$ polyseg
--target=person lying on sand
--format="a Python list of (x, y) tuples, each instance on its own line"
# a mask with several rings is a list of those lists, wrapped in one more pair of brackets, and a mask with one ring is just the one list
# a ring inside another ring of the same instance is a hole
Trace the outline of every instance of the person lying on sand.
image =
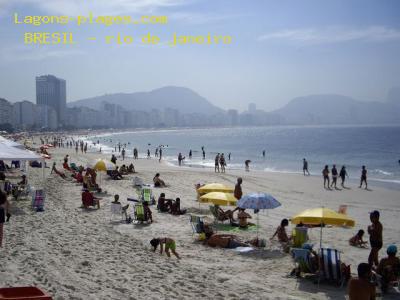
[(58, 175), (64, 179), (66, 179), (66, 175), (62, 172), (58, 171), (56, 168), (56, 162), (54, 162), (52, 168), (50, 175), (51, 174), (54, 172)]
[(154, 187), (166, 187), (166, 185), (164, 181), (160, 178), (160, 173), (156, 173), (156, 174), (153, 179)]
[(357, 234), (351, 238), (349, 240), (349, 244), (352, 246), (358, 247), (367, 248), (368, 241), (363, 241), (363, 239), (362, 238), (364, 234), (364, 230), (360, 229)]
[(242, 242), (237, 236), (230, 234), (215, 234), (217, 233), (213, 234), (208, 238), (205, 241), (208, 246), (215, 247), (227, 248), (231, 249), (239, 247), (247, 247), (250, 245), (249, 244)]
[(159, 244), (160, 246), (160, 255), (162, 255), (163, 251), (164, 246), (165, 248), (165, 252), (169, 258), (171, 256), (170, 254), (170, 250), (179, 260), (180, 258), (180, 257), (178, 253), (176, 251), (176, 244), (174, 240), (170, 238), (166, 237), (162, 238), (153, 238), (150, 242), (150, 243), (153, 247), (153, 251), (155, 252)]

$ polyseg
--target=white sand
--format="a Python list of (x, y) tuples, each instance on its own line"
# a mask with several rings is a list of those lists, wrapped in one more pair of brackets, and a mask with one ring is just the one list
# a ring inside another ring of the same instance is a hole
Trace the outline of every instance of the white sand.
[[(111, 181), (103, 176), (102, 187), (109, 192), (101, 201), (101, 210), (81, 210), (81, 187), (71, 181), (49, 174), (50, 169), (46, 169), (46, 180), (42, 183), (41, 170), (30, 168), (29, 179), (32, 186), (45, 188), (47, 197), (44, 212), (37, 213), (30, 209), (30, 201), (12, 202), (12, 219), (5, 226), (5, 245), (0, 251), (0, 286), (17, 286), (34, 285), (42, 288), (58, 299), (189, 299), (194, 298), (217, 299), (344, 299), (345, 289), (326, 284), (316, 285), (309, 280), (287, 277), (294, 265), (290, 255), (282, 253), (277, 242), (269, 243), (266, 249), (249, 255), (239, 254), (231, 250), (210, 248), (195, 242), (188, 215), (176, 216), (159, 213), (152, 207), (155, 222), (147, 227), (121, 223), (116, 219), (110, 223), (110, 203), (114, 194), (118, 193), (124, 204), (128, 196), (136, 196), (132, 183), (132, 175), (121, 181)], [(366, 229), (369, 224), (369, 211), (379, 208), (384, 229), (384, 246), (379, 255), (384, 257), (387, 244), (400, 242), (400, 205), (399, 192), (371, 186), (372, 191), (362, 190), (352, 184), (350, 190), (328, 191), (322, 188), (322, 179), (297, 175), (227, 170), (227, 174), (216, 174), (211, 170), (168, 166), (155, 160), (140, 159), (134, 162), (138, 175), (149, 184), (157, 170), (170, 187), (155, 190), (156, 198), (163, 191), (168, 198), (181, 197), (182, 206), (193, 212), (198, 212), (194, 184), (198, 182), (207, 183), (218, 182), (233, 186), (238, 176), (243, 177), (243, 193), (254, 191), (268, 192), (273, 195), (282, 203), (281, 207), (268, 212), (262, 211), (260, 217), (260, 237), (269, 239), (281, 219), (290, 217), (306, 208), (324, 206), (337, 210), (340, 204), (348, 204), (348, 214), (356, 220), (356, 227), (352, 229), (336, 228), (325, 228), (323, 232), (324, 245), (340, 249), (344, 261), (351, 264), (354, 274), (358, 263), (367, 261), (369, 251), (348, 246), (348, 239), (359, 229)], [(182, 257), (181, 261), (150, 251), (149, 242), (150, 238), (168, 236), (177, 240), (177, 251)], [(77, 156), (72, 149), (62, 148), (50, 151), (55, 162), (60, 170), (63, 156), (69, 152), (71, 162), (84, 165), (100, 156), (95, 153)], [(310, 235), (313, 243), (319, 244), (319, 229), (312, 229)], [(252, 231), (239, 234), (245, 238), (255, 237), (256, 233)], [(201, 207), (205, 212), (209, 206), (202, 203)], [(396, 299), (394, 294), (384, 299)]]

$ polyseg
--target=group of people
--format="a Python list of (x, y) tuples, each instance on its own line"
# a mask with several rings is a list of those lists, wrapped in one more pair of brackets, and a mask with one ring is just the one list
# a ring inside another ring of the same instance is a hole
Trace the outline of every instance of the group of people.
[(215, 172), (220, 172), (225, 173), (226, 160), (225, 159), (224, 153), (217, 153), (216, 157), (215, 158)]
[(161, 193), (158, 199), (157, 204), (157, 209), (161, 212), (165, 212), (169, 213), (173, 215), (181, 215), (186, 213), (186, 209), (181, 209), (180, 203), (180, 199), (179, 197), (174, 200), (172, 199), (166, 199), (165, 194), (166, 193)]

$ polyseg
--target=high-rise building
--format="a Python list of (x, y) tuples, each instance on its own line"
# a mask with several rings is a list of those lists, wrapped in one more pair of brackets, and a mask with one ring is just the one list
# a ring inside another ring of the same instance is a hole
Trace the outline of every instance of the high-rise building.
[(36, 105), (33, 103), (25, 100), (20, 102), (16, 102), (13, 104), (13, 108), (14, 126), (16, 127), (25, 128), (29, 128), (29, 127), (34, 125), (35, 123), (36, 111)]
[(13, 113), (12, 115), (13, 108), (12, 104), (6, 100), (2, 98), (0, 98), (0, 124), (12, 124), (13, 122)]
[(250, 103), (248, 106), (248, 111), (251, 113), (255, 113), (257, 109), (256, 106), (256, 104), (254, 103)]
[(47, 106), (53, 108), (56, 113), (58, 125), (64, 125), (66, 120), (66, 80), (58, 78), (52, 75), (44, 75), (36, 77), (36, 105)]

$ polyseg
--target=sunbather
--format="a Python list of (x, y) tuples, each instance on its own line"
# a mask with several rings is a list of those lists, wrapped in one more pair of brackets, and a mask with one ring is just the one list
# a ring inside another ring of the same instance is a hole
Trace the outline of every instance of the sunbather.
[(207, 245), (208, 245), (212, 247), (231, 248), (229, 249), (240, 247), (247, 247), (250, 245), (249, 244), (242, 242), (237, 236), (229, 234), (215, 234), (217, 233), (213, 234), (209, 237), (206, 240)]
[(176, 244), (174, 240), (170, 238), (166, 237), (163, 238), (153, 238), (150, 242), (150, 243), (153, 247), (153, 251), (155, 252), (159, 244), (160, 246), (160, 256), (161, 254), (162, 256), (164, 244), (165, 246), (165, 252), (169, 258), (170, 256), (170, 250), (179, 260), (180, 258), (180, 257), (176, 251)]
[(172, 202), (170, 210), (171, 214), (176, 215), (181, 215), (186, 213), (186, 209), (181, 210), (180, 205), (180, 198), (176, 198), (176, 200)]
[(158, 173), (157, 172), (153, 179), (154, 187), (166, 187), (166, 185), (164, 181), (160, 178), (160, 174)]
[(396, 256), (397, 252), (397, 248), (394, 244), (387, 247), (387, 253), (388, 257), (381, 259), (378, 266), (376, 271), (381, 277), (381, 286), (382, 292), (386, 293), (390, 283), (398, 280), (400, 276), (400, 259)]
[(135, 173), (135, 169), (133, 164), (131, 163), (128, 167), (127, 171), (129, 172), (127, 173)]
[(360, 229), (357, 234), (351, 238), (350, 237), (349, 244), (352, 246), (358, 247), (367, 248), (368, 241), (363, 241), (363, 239), (362, 238), (364, 234), (364, 230)]
[(293, 237), (289, 237), (286, 232), (285, 227), (289, 225), (289, 223), (287, 219), (283, 219), (281, 222), (280, 226), (278, 226), (275, 232), (271, 238), (269, 239), (271, 240), (276, 236), (278, 237), (278, 241), (281, 243), (283, 248), (285, 252), (288, 252), (290, 248), (290, 242), (292, 238)]
[(119, 169), (120, 174), (123, 175), (127, 175), (128, 173), (128, 172), (127, 168), (125, 164), (123, 164)]

